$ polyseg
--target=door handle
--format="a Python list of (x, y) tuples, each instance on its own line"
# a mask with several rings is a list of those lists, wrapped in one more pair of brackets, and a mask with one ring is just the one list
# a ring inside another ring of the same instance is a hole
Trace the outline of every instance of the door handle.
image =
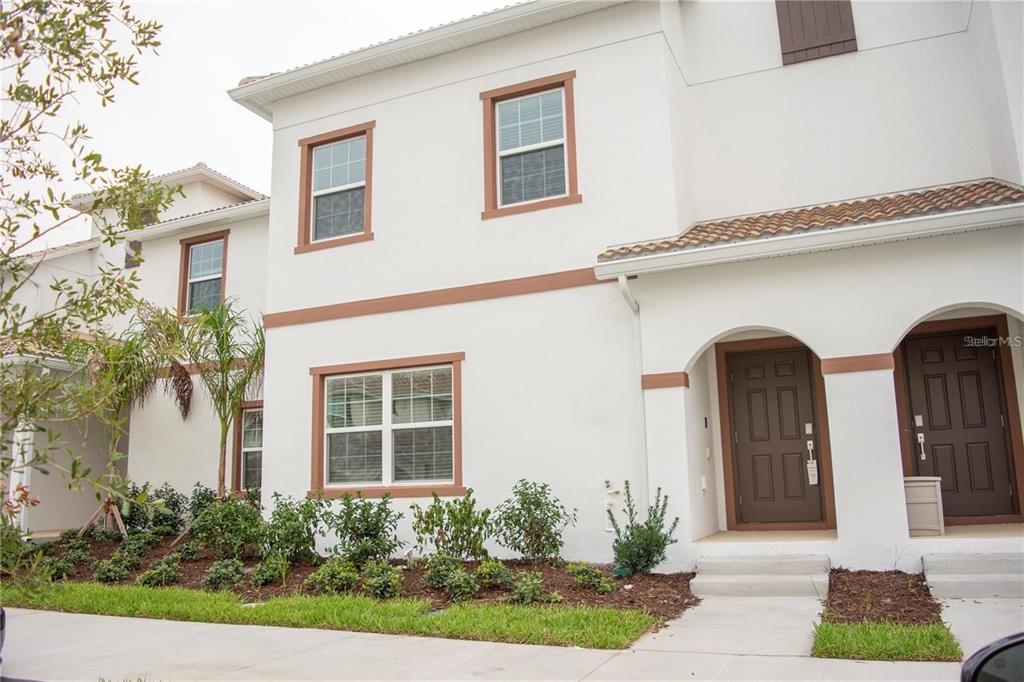
[(919, 445), (920, 458), (923, 462), (927, 459), (925, 447), (925, 438), (923, 433), (917, 433), (917, 441)]

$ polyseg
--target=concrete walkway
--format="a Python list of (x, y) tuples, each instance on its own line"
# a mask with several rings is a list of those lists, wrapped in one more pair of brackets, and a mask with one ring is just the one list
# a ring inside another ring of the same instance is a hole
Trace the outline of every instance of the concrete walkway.
[[(957, 680), (959, 668), (957, 664), (857, 662), (814, 659), (795, 653), (805, 640), (796, 619), (804, 619), (803, 633), (808, 634), (814, 615), (806, 604), (756, 598), (743, 598), (745, 607), (711, 598), (662, 631), (643, 638), (629, 651), (603, 651), (316, 630), (174, 622), (10, 609), (3, 676), (22, 680), (109, 679), (169, 680), (174, 679), (485, 679), (572, 680)], [(754, 637), (757, 631), (776, 631), (779, 636), (759, 635), (761, 644), (737, 641)], [(694, 640), (700, 623), (719, 633)], [(728, 631), (718, 626), (731, 612), (737, 621)], [(758, 654), (738, 653), (743, 649), (760, 649)]]
[(1024, 599), (1014, 598), (966, 598), (962, 599), (945, 599), (941, 601), (943, 607), (942, 617), (960, 643), (965, 659), (985, 645), (1010, 634), (1024, 631)]

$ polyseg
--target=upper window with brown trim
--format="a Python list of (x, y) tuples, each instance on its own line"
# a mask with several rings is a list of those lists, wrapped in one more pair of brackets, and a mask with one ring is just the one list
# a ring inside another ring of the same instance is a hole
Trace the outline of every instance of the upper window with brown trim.
[(856, 51), (857, 46), (850, 0), (777, 0), (776, 5), (783, 61), (785, 65)]
[(314, 379), (313, 429), (314, 437), (312, 489), (331, 497), (356, 491), (364, 495), (429, 496), (432, 491), (441, 494), (461, 494), (460, 377), (461, 353), (311, 369)]
[(578, 191), (576, 167), (573, 88), (574, 71), (481, 93), (484, 110), (485, 200), (484, 219), (582, 201)]
[(372, 141), (374, 122), (370, 122), (300, 140), (300, 182), (298, 242), (295, 252), (299, 253), (372, 239), (370, 216), (372, 177)]
[(181, 261), (179, 279), (178, 311), (182, 314), (193, 314), (220, 304), (224, 299), (228, 231), (222, 231), (181, 240)]

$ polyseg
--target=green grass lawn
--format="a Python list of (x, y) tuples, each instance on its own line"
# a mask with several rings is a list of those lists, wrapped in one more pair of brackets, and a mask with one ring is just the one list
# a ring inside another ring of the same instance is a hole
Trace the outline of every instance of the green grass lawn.
[(296, 596), (275, 598), (259, 604), (246, 606), (238, 595), (231, 593), (210, 593), (178, 588), (152, 588), (102, 585), (97, 583), (64, 583), (39, 591), (28, 591), (9, 584), (0, 588), (0, 600), (5, 606), (104, 615), (140, 617), (172, 620), (330, 629), (517, 643), (569, 646), (603, 649), (625, 648), (655, 624), (655, 618), (643, 612), (581, 606), (522, 606), (479, 604), (456, 605), (432, 614), (429, 602), (418, 599), (398, 599), (383, 601), (363, 596), (351, 595), (326, 597)]
[(926, 625), (904, 625), (885, 623), (865, 623), (843, 624), (823, 622), (816, 626), (812, 655), (816, 657), (892, 661), (960, 661), (962, 657), (961, 649), (946, 625), (941, 623)]

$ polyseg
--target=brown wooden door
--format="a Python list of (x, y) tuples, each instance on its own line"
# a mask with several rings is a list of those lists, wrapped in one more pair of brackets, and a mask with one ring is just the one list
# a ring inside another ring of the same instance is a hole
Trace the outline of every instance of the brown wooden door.
[[(915, 474), (923, 476), (940, 476), (944, 513), (947, 517), (1015, 514), (1010, 461), (1004, 424), (999, 368), (995, 350), (987, 347), (973, 347), (963, 344), (966, 337), (996, 337), (994, 329), (908, 338), (903, 344), (908, 377), (911, 433)], [(925, 459), (921, 458), (919, 434), (923, 434)]]
[(819, 458), (810, 369), (810, 358), (806, 349), (736, 354), (727, 355), (727, 364), (730, 375), (734, 454), (739, 522), (745, 523), (779, 523), (814, 522), (822, 520), (820, 461), (818, 465), (819, 478), (816, 485), (811, 485), (807, 468), (808, 454), (807, 440), (814, 440), (815, 460)]

